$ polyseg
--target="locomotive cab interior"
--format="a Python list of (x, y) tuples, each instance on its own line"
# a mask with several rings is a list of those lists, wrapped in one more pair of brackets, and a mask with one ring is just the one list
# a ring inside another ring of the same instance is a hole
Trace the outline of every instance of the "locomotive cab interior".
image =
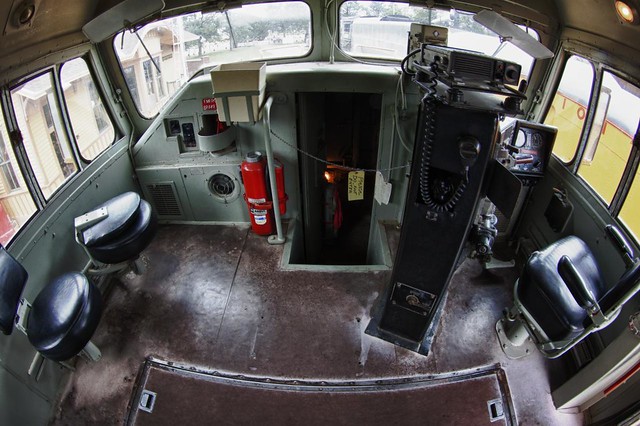
[[(20, 285), (2, 293), (1, 318), (14, 325), (14, 298), (34, 300), (47, 290), (56, 277), (83, 277), (80, 289), (51, 308), (88, 307), (91, 315), (75, 312), (83, 344), (56, 357), (21, 332), (0, 337), (0, 424), (194, 423), (337, 424), (435, 423), (448, 424), (634, 424), (640, 420), (640, 308), (639, 289), (640, 193), (640, 67), (638, 1), (431, 1), (289, 0), (192, 2), (185, 0), (93, 0), (89, 1), (13, 0), (0, 7), (4, 24), (0, 46), (0, 256), (24, 268)], [(0, 261), (0, 281), (16, 273)], [(29, 331), (25, 307), (19, 325)]]

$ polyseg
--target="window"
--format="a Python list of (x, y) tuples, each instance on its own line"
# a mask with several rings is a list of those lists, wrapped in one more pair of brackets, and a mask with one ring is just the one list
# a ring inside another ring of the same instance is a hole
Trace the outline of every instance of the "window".
[(0, 144), (0, 172), (2, 175), (2, 182), (1, 182), (3, 189), (9, 192), (19, 188), (20, 184), (16, 176), (16, 174), (7, 151), (6, 143), (2, 137)]
[(156, 69), (136, 35), (124, 31), (114, 38), (114, 47), (133, 99), (141, 114), (146, 117), (153, 117), (169, 98), (177, 90), (194, 74), (203, 67), (234, 62), (306, 56), (311, 49), (311, 13), (307, 4), (300, 1), (247, 4), (224, 12), (195, 13), (154, 22), (139, 28), (138, 32), (161, 71)]
[[(112, 122), (105, 108), (101, 97), (94, 82), (86, 61), (80, 57), (66, 63), (62, 66), (60, 75), (64, 91), (64, 98), (80, 155), (86, 160), (91, 161), (112, 144), (115, 138), (115, 130)], [(64, 154), (60, 148), (55, 154), (59, 153), (58, 160), (64, 162)]]
[(11, 90), (11, 96), (14, 109), (19, 128), (22, 134), (24, 146), (35, 176), (46, 200), (71, 177), (77, 172), (78, 168), (63, 125), (54, 88), (52, 74), (46, 73), (25, 83)]
[(160, 57), (155, 57), (154, 60), (157, 65), (158, 65), (159, 69), (154, 69), (155, 79), (155, 84), (157, 85), (159, 97), (161, 98), (165, 96), (164, 83), (162, 78), (161, 67), (162, 61), (161, 63)]
[[(476, 51), (491, 55), (504, 59), (519, 63), (522, 67), (522, 76), (528, 79), (533, 63), (533, 58), (508, 42), (503, 47), (498, 36), (473, 20), (473, 14), (461, 12), (414, 6), (395, 2), (365, 1), (346, 1), (341, 5), (339, 31), (340, 49), (353, 56), (399, 60), (407, 55), (408, 34), (412, 23), (426, 24), (448, 28), (448, 46)], [(538, 34), (533, 29), (525, 29), (534, 39), (539, 40)]]
[(155, 93), (154, 84), (154, 80), (151, 60), (147, 60), (143, 62), (144, 77), (145, 83), (146, 81), (147, 93), (149, 95), (154, 95)]
[(602, 85), (594, 120), (583, 156), (578, 169), (578, 175), (584, 179), (604, 201), (607, 205), (611, 203), (623, 174), (632, 149), (632, 141), (637, 129), (640, 116), (640, 90), (632, 85), (609, 72), (603, 72)]
[(37, 210), (30, 193), (27, 188), (13, 152), (2, 112), (0, 110), (0, 223), (0, 244), (6, 246), (18, 231)]
[(640, 206), (640, 167), (636, 172), (633, 182), (618, 217), (636, 239), (637, 241), (640, 240), (640, 216), (638, 213), (638, 206)]
[[(617, 213), (617, 217), (637, 240), (640, 236), (640, 217), (637, 213), (637, 208), (640, 204), (640, 170), (632, 170), (640, 153), (633, 150), (633, 141), (640, 130), (640, 88), (600, 66), (598, 70), (601, 84), (593, 105), (589, 104), (596, 70), (590, 61), (573, 55), (568, 60), (560, 83), (544, 123), (559, 127), (553, 152), (558, 158), (566, 163), (579, 161), (576, 172), (583, 182), (591, 188), (608, 208), (609, 212), (613, 215)], [(588, 116), (591, 120), (588, 134), (583, 136), (584, 126)], [(575, 159), (580, 143), (585, 143), (580, 158)], [(620, 185), (622, 181), (629, 182), (633, 183), (627, 188)]]
[(565, 66), (561, 80), (549, 110), (543, 123), (558, 127), (558, 132), (553, 150), (553, 154), (567, 164), (573, 160), (582, 135), (594, 78), (594, 69), (592, 64), (587, 60), (577, 56), (571, 56)]

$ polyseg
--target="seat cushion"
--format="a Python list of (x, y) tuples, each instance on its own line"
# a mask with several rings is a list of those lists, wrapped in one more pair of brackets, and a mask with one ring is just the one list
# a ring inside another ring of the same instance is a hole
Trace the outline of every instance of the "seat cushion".
[(563, 255), (568, 256), (579, 272), (596, 300), (600, 299), (605, 289), (604, 282), (595, 259), (587, 245), (581, 240), (574, 236), (569, 236), (554, 243), (545, 249), (532, 254), (526, 264), (517, 287), (517, 295), (520, 301), (550, 339), (556, 341), (573, 338), (582, 332), (588, 315), (577, 303), (558, 272), (558, 264)]
[(109, 216), (86, 229), (82, 233), (82, 237), (84, 244), (88, 247), (99, 245), (118, 237), (131, 225), (137, 216), (141, 198), (136, 192), (127, 192), (112, 198), (94, 209), (98, 210), (105, 207)]
[(157, 219), (149, 203), (145, 200), (141, 200), (138, 212), (131, 225), (118, 236), (100, 244), (95, 244), (88, 249), (92, 256), (98, 261), (109, 264), (113, 264), (123, 262), (137, 257), (148, 245), (154, 236), (157, 229)]
[(81, 273), (74, 272), (65, 274), (53, 280), (40, 292), (34, 301), (27, 325), (27, 334), (31, 343), (44, 357), (57, 361), (64, 361), (76, 355), (84, 348), (91, 338), (100, 320), (102, 309), (102, 302), (99, 290)]
[(14, 321), (17, 311), (20, 298), (28, 277), (28, 274), (21, 264), (14, 259), (1, 245), (0, 248), (0, 329), (6, 336), (13, 332)]

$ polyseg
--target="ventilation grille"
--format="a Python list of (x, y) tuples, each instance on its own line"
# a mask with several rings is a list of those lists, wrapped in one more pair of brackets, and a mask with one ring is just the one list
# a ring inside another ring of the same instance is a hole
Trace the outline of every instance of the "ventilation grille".
[(209, 181), (209, 188), (212, 194), (221, 197), (227, 197), (234, 193), (235, 185), (231, 177), (225, 174), (218, 173), (212, 176)]
[(151, 196), (158, 215), (161, 216), (182, 216), (182, 211), (178, 200), (173, 182), (169, 183), (147, 185), (148, 192)]
[(493, 61), (490, 59), (468, 55), (452, 55), (451, 59), (452, 59), (451, 71), (455, 76), (457, 78), (462, 78), (466, 77), (471, 78), (478, 78), (486, 80), (492, 80), (493, 76)]
[(225, 204), (229, 204), (237, 200), (240, 194), (239, 184), (235, 178), (225, 173), (216, 173), (209, 178), (207, 183), (209, 191), (214, 201)]

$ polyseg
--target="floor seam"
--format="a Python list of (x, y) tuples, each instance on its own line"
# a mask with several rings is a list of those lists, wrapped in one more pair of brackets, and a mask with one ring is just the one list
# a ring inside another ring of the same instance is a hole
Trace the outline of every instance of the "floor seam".
[(238, 272), (240, 263), (250, 234), (250, 229), (247, 229), (245, 233), (243, 243), (238, 258), (232, 279), (227, 298), (223, 311), (220, 323), (214, 344), (217, 345), (223, 324), (224, 324), (224, 320), (230, 300), (232, 291), (234, 286), (236, 277)]

